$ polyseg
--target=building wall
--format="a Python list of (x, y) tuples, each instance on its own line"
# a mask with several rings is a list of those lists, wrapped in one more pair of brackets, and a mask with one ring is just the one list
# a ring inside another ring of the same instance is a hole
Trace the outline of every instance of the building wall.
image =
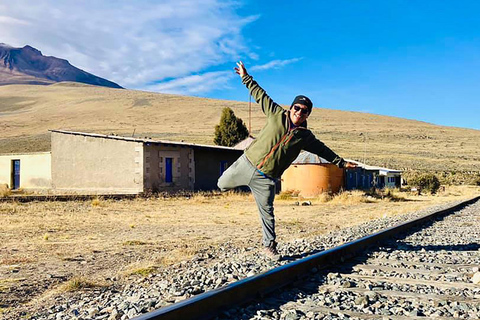
[[(145, 165), (144, 170), (144, 185), (146, 189), (157, 191), (180, 190), (194, 190), (195, 174), (194, 153), (192, 148), (184, 146), (174, 146), (151, 144), (145, 144), (144, 161)], [(166, 182), (167, 171), (166, 162), (167, 157), (172, 159), (172, 182)]]
[(385, 187), (390, 188), (399, 188), (401, 185), (401, 175), (397, 173), (387, 173), (386, 177), (385, 178)]
[(217, 181), (221, 174), (221, 162), (226, 161), (227, 168), (243, 154), (243, 150), (226, 150), (204, 149), (196, 148), (194, 151), (195, 162), (194, 160), (195, 170), (195, 181), (194, 190), (212, 190), (217, 189)]
[(7, 184), (9, 188), (12, 188), (12, 177), (13, 167), (12, 160), (20, 160), (20, 188), (25, 189), (46, 189), (51, 188), (52, 183), (51, 164), (51, 152), (41, 152), (43, 153), (13, 154), (0, 155), (0, 184)]
[(52, 132), (51, 137), (52, 159), (52, 174), (53, 188), (57, 190), (72, 191), (86, 193), (138, 193), (143, 191), (144, 154), (143, 143), (71, 134)]
[(383, 183), (379, 176), (377, 171), (372, 171), (363, 169), (363, 168), (358, 167), (356, 168), (346, 169), (346, 181), (345, 188), (346, 190), (363, 189), (369, 189), (375, 186), (375, 187), (379, 188), (383, 188)]

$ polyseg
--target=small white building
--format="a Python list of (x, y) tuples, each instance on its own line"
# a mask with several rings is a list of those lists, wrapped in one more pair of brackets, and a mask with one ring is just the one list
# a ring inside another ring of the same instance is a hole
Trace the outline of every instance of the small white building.
[(6, 184), (11, 190), (26, 189), (34, 190), (49, 189), (52, 187), (51, 165), (51, 152), (40, 152), (36, 153), (8, 154), (0, 154), (0, 184)]

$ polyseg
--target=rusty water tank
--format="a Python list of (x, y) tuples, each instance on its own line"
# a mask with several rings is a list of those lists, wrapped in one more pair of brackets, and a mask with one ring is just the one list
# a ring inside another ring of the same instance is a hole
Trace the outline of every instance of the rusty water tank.
[(314, 197), (324, 192), (338, 192), (344, 185), (344, 170), (339, 168), (335, 165), (330, 163), (326, 160), (316, 155), (309, 152), (303, 151), (294, 161), (290, 167), (283, 173), (282, 177), (281, 188), (282, 192), (289, 190), (294, 190), (299, 191), (299, 195), (306, 197)]

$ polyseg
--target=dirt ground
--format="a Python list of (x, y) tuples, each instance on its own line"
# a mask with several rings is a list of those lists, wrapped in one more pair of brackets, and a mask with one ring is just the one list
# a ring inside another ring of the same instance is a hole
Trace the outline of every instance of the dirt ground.
[[(98, 285), (122, 284), (175, 263), (192, 258), (198, 251), (219, 246), (227, 242), (239, 247), (260, 247), (261, 237), (260, 223), (253, 198), (248, 194), (228, 193), (224, 194), (197, 194), (190, 197), (156, 198), (140, 198), (132, 200), (102, 200), (58, 202), (32, 202), (28, 203), (0, 202), (0, 313), (24, 306), (38, 305), (55, 295), (71, 289), (71, 280), (81, 278)], [(416, 195), (397, 192), (393, 194), (401, 201), (394, 201), (391, 196), (383, 199), (367, 197), (361, 192), (344, 194), (332, 199), (321, 197), (310, 200), (312, 205), (304, 206), (294, 203), (301, 200), (293, 198), (275, 200), (278, 243), (316, 236), (371, 220), (415, 211), (438, 204), (470, 198), (480, 193), (480, 187), (458, 187), (450, 187), (436, 195)]]

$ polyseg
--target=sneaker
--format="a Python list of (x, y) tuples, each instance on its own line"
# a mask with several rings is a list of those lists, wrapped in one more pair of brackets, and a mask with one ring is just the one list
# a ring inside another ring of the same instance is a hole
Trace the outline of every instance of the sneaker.
[(279, 253), (277, 249), (277, 243), (274, 241), (272, 241), (269, 246), (264, 247), (264, 251), (266, 255), (266, 256), (275, 261), (277, 261), (281, 259), (281, 255)]

